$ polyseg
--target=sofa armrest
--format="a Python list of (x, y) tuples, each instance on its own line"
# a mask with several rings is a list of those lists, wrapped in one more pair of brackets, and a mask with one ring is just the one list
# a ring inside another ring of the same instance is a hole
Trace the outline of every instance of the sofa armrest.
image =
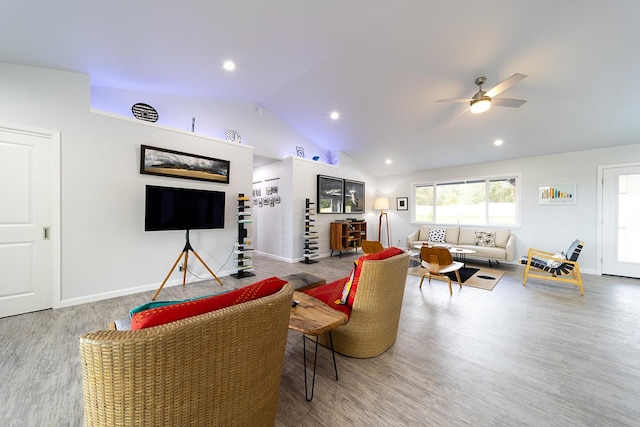
[(514, 259), (515, 243), (515, 239), (513, 234), (510, 234), (510, 235), (507, 241), (505, 249), (506, 249), (505, 259), (508, 261), (512, 261)]
[(410, 246), (411, 242), (416, 241), (418, 240), (420, 229), (419, 229), (407, 236), (406, 241), (406, 248), (410, 248)]

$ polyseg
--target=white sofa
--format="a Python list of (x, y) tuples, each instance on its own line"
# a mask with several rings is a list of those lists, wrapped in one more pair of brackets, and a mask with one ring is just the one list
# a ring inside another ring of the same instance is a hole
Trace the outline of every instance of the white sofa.
[[(441, 245), (474, 250), (477, 253), (467, 255), (467, 258), (476, 258), (489, 260), (490, 265), (492, 260), (501, 261), (512, 261), (514, 258), (514, 237), (509, 229), (468, 228), (453, 226), (424, 226), (407, 236), (406, 241), (408, 249), (416, 250), (416, 245), (421, 245), (427, 243), (434, 245)], [(444, 230), (444, 241), (438, 238), (443, 234), (442, 230)], [(430, 237), (436, 239), (431, 241)]]

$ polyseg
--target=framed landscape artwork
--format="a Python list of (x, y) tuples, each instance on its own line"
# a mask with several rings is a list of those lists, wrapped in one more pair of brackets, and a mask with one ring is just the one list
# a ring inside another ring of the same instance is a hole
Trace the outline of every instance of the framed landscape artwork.
[(140, 159), (140, 173), (145, 174), (173, 177), (222, 183), (229, 184), (229, 173), (230, 163), (229, 161), (197, 155), (166, 149), (142, 145)]
[(365, 191), (365, 186), (364, 182), (354, 181), (344, 179), (344, 213), (364, 213)]
[(317, 212), (322, 214), (325, 213), (343, 213), (343, 179), (339, 178), (321, 175), (317, 175)]

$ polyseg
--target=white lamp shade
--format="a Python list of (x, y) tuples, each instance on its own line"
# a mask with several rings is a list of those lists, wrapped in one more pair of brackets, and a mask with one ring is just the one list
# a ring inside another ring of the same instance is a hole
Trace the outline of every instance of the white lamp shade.
[(375, 200), (374, 205), (374, 209), (379, 210), (388, 210), (389, 208), (389, 198), (385, 197), (376, 197)]

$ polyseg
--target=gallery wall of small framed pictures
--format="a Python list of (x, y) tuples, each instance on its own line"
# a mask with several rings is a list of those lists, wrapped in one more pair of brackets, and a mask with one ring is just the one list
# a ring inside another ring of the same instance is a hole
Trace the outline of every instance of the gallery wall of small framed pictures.
[(274, 178), (263, 181), (254, 182), (252, 192), (252, 205), (259, 207), (273, 207), (276, 205), (281, 203), (281, 198), (278, 193), (279, 187), (279, 178)]

